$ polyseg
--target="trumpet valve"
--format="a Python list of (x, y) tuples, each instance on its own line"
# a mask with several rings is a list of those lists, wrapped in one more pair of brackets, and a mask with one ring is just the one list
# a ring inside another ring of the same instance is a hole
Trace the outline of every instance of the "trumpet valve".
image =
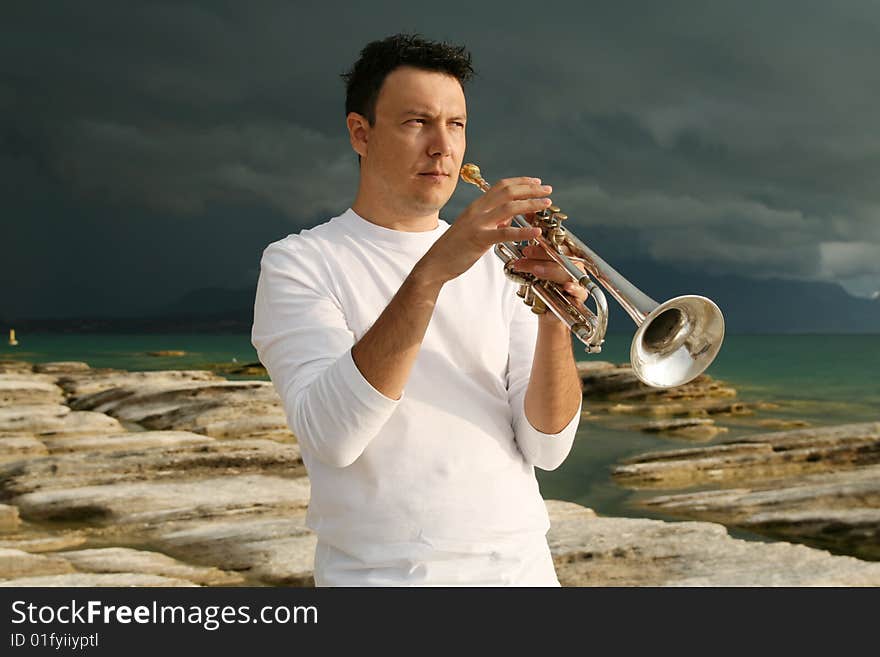
[(524, 303), (529, 306), (532, 312), (536, 314), (544, 314), (548, 309), (545, 303), (534, 293), (534, 289), (532, 285), (527, 285), (525, 291), (523, 299)]
[(534, 213), (535, 221), (535, 225), (543, 228), (547, 226), (552, 216), (552, 214), (549, 209), (540, 210)]
[(512, 269), (512, 265), (509, 262), (504, 265), (503, 270), (505, 275), (509, 280), (522, 286), (527, 286), (531, 283), (532, 277), (524, 272), (517, 272)]

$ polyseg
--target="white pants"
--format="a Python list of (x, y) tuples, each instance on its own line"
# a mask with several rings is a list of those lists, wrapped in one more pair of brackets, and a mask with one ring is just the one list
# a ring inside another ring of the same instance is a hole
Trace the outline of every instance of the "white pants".
[(375, 587), (398, 586), (491, 586), (560, 587), (546, 538), (542, 537), (519, 546), (516, 550), (507, 549), (483, 553), (467, 553), (435, 550), (417, 550), (418, 556), (414, 558), (390, 558), (381, 562), (367, 563), (333, 546), (319, 540), (316, 548), (314, 572), (315, 584), (319, 587), (342, 586), (371, 586)]

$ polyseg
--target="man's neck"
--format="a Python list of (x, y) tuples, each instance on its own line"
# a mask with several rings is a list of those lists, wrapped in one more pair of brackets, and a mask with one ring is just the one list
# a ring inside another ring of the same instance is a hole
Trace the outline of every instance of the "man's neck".
[(352, 210), (359, 216), (369, 222), (389, 229), (407, 232), (423, 232), (436, 229), (439, 222), (439, 210), (425, 215), (404, 212), (390, 208), (385, 204), (367, 201), (360, 193), (352, 206)]

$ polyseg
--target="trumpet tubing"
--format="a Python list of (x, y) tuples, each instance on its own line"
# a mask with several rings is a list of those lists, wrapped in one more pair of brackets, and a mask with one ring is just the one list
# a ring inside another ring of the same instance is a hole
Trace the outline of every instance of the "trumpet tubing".
[[(673, 387), (689, 382), (704, 371), (717, 355), (724, 337), (724, 320), (720, 309), (710, 299), (697, 295), (683, 295), (660, 304), (637, 288), (562, 225), (567, 218), (556, 205), (535, 214), (532, 222), (517, 214), (512, 222), (521, 227), (540, 227), (542, 233), (530, 243), (541, 247), (575, 282), (585, 287), (596, 306), (596, 311), (575, 303), (557, 283), (539, 279), (530, 274), (511, 270), (511, 262), (524, 256), (519, 244), (510, 241), (496, 244), (494, 251), (504, 264), (505, 274), (520, 286), (517, 293), (537, 314), (550, 310), (584, 345), (588, 353), (600, 353), (607, 329), (608, 307), (602, 287), (616, 299), (638, 326), (630, 350), (630, 361), (636, 376), (647, 385), (664, 388)], [(460, 171), (461, 178), (486, 193), (490, 188), (475, 164), (465, 164)], [(587, 273), (580, 270), (574, 262), (583, 263)]]

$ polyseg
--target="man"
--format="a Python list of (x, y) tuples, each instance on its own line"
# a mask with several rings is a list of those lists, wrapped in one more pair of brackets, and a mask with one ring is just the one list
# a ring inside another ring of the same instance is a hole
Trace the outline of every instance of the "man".
[[(465, 49), (401, 34), (365, 46), (347, 79), (346, 118), (351, 144), (360, 161), (360, 182), (352, 208), (325, 223), (269, 245), (263, 254), (256, 298), (252, 341), (283, 402), (290, 426), (298, 440), (312, 487), (306, 524), (318, 534), (314, 576), (317, 585), (558, 585), (546, 539), (549, 522), (533, 468), (556, 469), (569, 453), (579, 419), (582, 396), (568, 329), (552, 315), (535, 316), (520, 300), (490, 247), (501, 241), (524, 241), (539, 235), (539, 229), (510, 227), (514, 214), (535, 212), (550, 205), (549, 189), (533, 178), (506, 178), (468, 206), (450, 227), (438, 214), (454, 192), (465, 151), (466, 104), (462, 85), (473, 73)], [(559, 267), (533, 247), (517, 268), (559, 282), (567, 280)], [(582, 302), (587, 294), (577, 285), (567, 285), (566, 291)]]

